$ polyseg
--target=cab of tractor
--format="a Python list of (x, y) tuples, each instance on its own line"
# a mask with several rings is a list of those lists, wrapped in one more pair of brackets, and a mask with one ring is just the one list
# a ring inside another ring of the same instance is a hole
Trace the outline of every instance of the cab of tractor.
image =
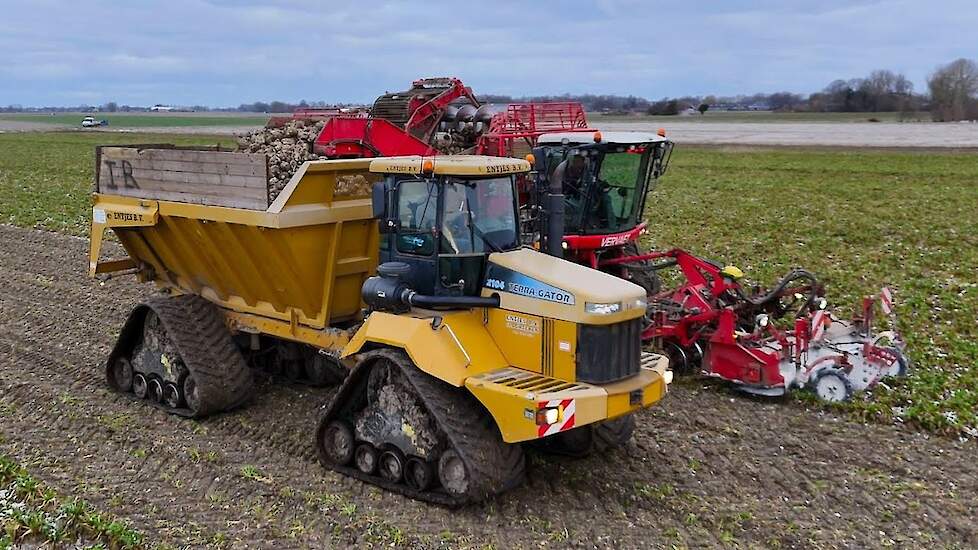
[(396, 262), (407, 266), (403, 278), (418, 293), (436, 296), (475, 296), (479, 295), (489, 253), (513, 250), (520, 246), (515, 178), (526, 163), (521, 160), (492, 157), (396, 157), (390, 160), (377, 160), (370, 169), (386, 173), (384, 180), (375, 184), (373, 192), (374, 216), (381, 220), (380, 259), (382, 264)]
[(640, 132), (564, 132), (541, 135), (534, 150), (539, 174), (536, 192), (538, 196), (558, 191), (564, 195), (564, 233), (561, 245), (569, 259), (597, 267), (597, 255), (602, 248), (619, 248), (635, 241), (645, 226), (642, 216), (648, 194), (667, 169), (674, 144), (663, 135)]

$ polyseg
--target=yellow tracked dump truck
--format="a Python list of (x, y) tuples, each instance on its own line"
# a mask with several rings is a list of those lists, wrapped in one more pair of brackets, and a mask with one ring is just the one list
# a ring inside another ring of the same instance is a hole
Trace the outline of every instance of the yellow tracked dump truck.
[[(480, 500), (519, 484), (525, 475), (522, 443), (535, 441), (555, 451), (581, 454), (619, 444), (631, 437), (636, 411), (660, 401), (667, 389), (666, 359), (642, 352), (639, 335), (645, 310), (645, 290), (624, 280), (520, 246), (514, 177), (531, 169), (525, 160), (473, 156), (387, 158), (306, 162), (273, 201), (268, 200), (266, 159), (256, 155), (155, 146), (99, 148), (90, 255), (91, 276), (131, 273), (162, 291), (133, 309), (105, 366), (110, 387), (178, 415), (198, 417), (240, 406), (249, 400), (256, 368), (315, 384), (342, 383), (323, 413), (314, 444), (324, 466), (418, 499), (452, 505)], [(101, 250), (106, 228), (113, 229), (129, 257), (103, 260)]]

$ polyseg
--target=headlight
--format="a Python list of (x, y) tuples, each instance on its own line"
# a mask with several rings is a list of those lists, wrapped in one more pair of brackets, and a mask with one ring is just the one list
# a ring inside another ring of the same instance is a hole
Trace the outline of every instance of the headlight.
[(586, 314), (609, 315), (621, 311), (621, 302), (607, 303), (598, 303), (586, 302), (585, 307)]
[(536, 415), (536, 424), (541, 426), (557, 424), (563, 417), (563, 409), (561, 405), (557, 407), (538, 408)]

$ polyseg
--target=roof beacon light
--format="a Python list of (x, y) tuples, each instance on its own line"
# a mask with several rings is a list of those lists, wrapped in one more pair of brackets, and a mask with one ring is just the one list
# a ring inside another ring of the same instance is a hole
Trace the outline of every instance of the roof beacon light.
[(531, 165), (531, 167), (535, 165), (535, 156), (531, 153), (530, 153), (525, 156), (525, 160)]
[(602, 135), (600, 131), (595, 131), (593, 135), (593, 139), (595, 143), (600, 143), (602, 140)]
[(422, 163), (422, 173), (432, 173), (434, 169), (434, 163), (432, 159), (424, 159)]
[(659, 128), (657, 131), (657, 135), (661, 137), (666, 137), (666, 132), (665, 128)]

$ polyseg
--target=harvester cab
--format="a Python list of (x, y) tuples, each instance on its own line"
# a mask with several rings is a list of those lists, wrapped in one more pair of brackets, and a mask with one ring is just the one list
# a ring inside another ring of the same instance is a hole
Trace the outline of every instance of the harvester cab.
[(538, 189), (544, 190), (559, 184), (565, 200), (564, 247), (569, 257), (588, 257), (595, 268), (602, 249), (633, 243), (647, 225), (641, 220), (647, 196), (667, 169), (673, 144), (661, 135), (636, 132), (596, 132), (549, 133), (540, 137), (533, 154), (542, 160)]

